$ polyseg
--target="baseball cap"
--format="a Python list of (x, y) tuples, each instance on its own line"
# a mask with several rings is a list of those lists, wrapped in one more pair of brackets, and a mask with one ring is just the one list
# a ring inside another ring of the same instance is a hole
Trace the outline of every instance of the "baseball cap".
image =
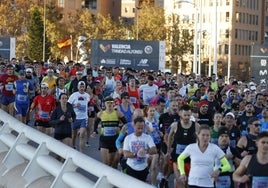
[(44, 82), (42, 82), (41, 85), (41, 87), (45, 87), (48, 88), (48, 83)]
[(78, 86), (83, 85), (85, 85), (85, 82), (83, 81), (79, 81), (78, 84)]
[(27, 68), (26, 70), (26, 74), (27, 72), (31, 72), (32, 74), (33, 70), (31, 68)]
[(228, 112), (225, 116), (232, 116), (230, 117), (235, 118), (235, 116), (232, 112)]
[(242, 91), (245, 92), (243, 93), (250, 92), (250, 89), (246, 88)]
[(222, 126), (221, 128), (220, 126), (218, 133), (218, 137), (219, 137), (224, 134), (225, 134), (229, 135), (229, 131), (227, 127)]

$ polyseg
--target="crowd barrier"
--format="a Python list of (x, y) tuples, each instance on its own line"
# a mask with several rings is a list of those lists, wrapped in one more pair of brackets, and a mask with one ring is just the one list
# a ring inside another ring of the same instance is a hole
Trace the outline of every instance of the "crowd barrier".
[[(0, 154), (5, 152), (6, 153), (0, 167), (5, 167), (5, 171), (0, 175), (3, 176), (17, 166), (26, 162), (26, 166), (21, 175), (26, 182), (24, 187), (28, 187), (40, 178), (48, 176), (53, 176), (53, 183), (48, 187), (53, 188), (66, 188), (70, 187), (85, 188), (110, 188), (114, 187), (123, 188), (152, 188), (152, 186), (129, 176), (98, 161), (58, 141), (51, 137), (40, 132), (35, 129), (24, 124), (0, 109), (0, 119), (1, 123), (0, 130)], [(97, 177), (97, 181), (92, 181), (93, 178), (84, 175), (83, 170), (92, 175)], [(55, 156), (59, 156), (62, 160), (58, 160)], [(0, 181), (0, 187), (3, 186)]]

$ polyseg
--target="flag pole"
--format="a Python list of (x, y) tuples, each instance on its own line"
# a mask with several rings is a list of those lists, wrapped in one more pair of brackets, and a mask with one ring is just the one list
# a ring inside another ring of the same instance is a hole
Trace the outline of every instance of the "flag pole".
[(73, 40), (72, 35), (70, 35), (71, 41), (71, 49), (70, 47), (71, 53), (71, 60), (73, 60)]

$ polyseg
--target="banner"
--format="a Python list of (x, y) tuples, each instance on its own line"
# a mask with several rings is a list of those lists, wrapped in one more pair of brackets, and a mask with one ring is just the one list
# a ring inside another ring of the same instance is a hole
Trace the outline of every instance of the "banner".
[(165, 61), (165, 42), (161, 41), (145, 41), (123, 40), (92, 40), (91, 45), (91, 64), (96, 65), (107, 67), (118, 67), (131, 68), (136, 70), (140, 70), (144, 69), (149, 70), (160, 70), (164, 69)]
[(254, 77), (256, 83), (267, 83), (268, 79), (268, 62), (267, 64), (268, 58), (268, 45), (254, 45), (253, 48), (251, 58), (251, 77)]
[(69, 37), (65, 39), (58, 42), (57, 44), (58, 48), (62, 49), (71, 47), (72, 44), (71, 37)]

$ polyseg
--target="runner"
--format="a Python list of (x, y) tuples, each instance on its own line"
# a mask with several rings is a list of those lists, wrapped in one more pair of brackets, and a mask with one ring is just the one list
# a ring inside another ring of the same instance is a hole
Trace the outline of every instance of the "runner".
[[(185, 164), (184, 160), (188, 157), (192, 158), (191, 159), (191, 166), (188, 179), (188, 188), (195, 188), (197, 187), (202, 188), (213, 188), (215, 180), (216, 180), (221, 172), (226, 172), (230, 170), (230, 165), (228, 161), (225, 157), (225, 153), (216, 145), (210, 142), (210, 127), (207, 125), (201, 125), (199, 129), (197, 134), (198, 142), (193, 144), (188, 145), (180, 155), (178, 158), (178, 167), (181, 174), (180, 180), (186, 184), (187, 179), (185, 169)], [(214, 170), (215, 159), (219, 159), (221, 163), (221, 167)]]
[(78, 91), (73, 93), (69, 98), (68, 102), (72, 105), (73, 105), (74, 111), (76, 115), (76, 119), (75, 120), (72, 124), (72, 141), (73, 147), (77, 148), (76, 147), (76, 138), (79, 133), (79, 151), (83, 152), (86, 140), (86, 132), (88, 124), (88, 103), (90, 99), (90, 98), (89, 94), (85, 92), (86, 88), (86, 85), (84, 81), (79, 81), (77, 87), (78, 87)]
[(149, 156), (157, 153), (157, 149), (156, 148), (152, 138), (150, 136), (143, 133), (145, 122), (143, 118), (141, 117), (137, 117), (134, 121), (134, 133), (133, 133), (125, 138), (123, 149), (124, 155), (127, 159), (127, 168), (126, 172), (127, 174), (145, 182), (148, 174), (149, 173), (147, 160)]
[(233, 174), (233, 180), (239, 184), (244, 184), (244, 187), (268, 187), (268, 136), (268, 132), (263, 132), (258, 135), (258, 136), (256, 141), (258, 149), (257, 154), (245, 156), (238, 167)]
[(19, 79), (14, 82), (14, 87), (13, 92), (15, 95), (15, 101), (14, 105), (16, 117), (17, 119), (25, 124), (26, 124), (26, 120), (28, 109), (29, 111), (30, 99), (30, 94), (33, 93), (34, 93), (34, 88), (32, 84), (27, 80), (25, 78), (25, 71), (21, 70), (19, 72)]
[(54, 138), (61, 141), (66, 144), (70, 146), (72, 146), (72, 132), (71, 123), (75, 120), (76, 116), (76, 115), (71, 104), (68, 103), (68, 98), (66, 93), (61, 93), (59, 96), (59, 102), (56, 108), (53, 112), (51, 116), (50, 123), (54, 128)]
[(48, 84), (44, 82), (42, 83), (41, 84), (41, 93), (34, 98), (30, 108), (30, 112), (32, 112), (35, 108), (36, 112), (36, 117), (35, 125), (39, 131), (40, 131), (48, 135), (51, 135), (52, 133), (52, 127), (49, 123), (51, 114), (54, 109), (56, 105), (56, 101), (53, 95), (48, 94)]
[[(173, 164), (173, 169), (175, 177), (174, 182), (174, 187), (183, 187), (183, 183), (181, 182), (179, 178), (180, 176), (180, 172), (178, 171), (177, 164), (177, 159), (178, 157), (183, 151), (186, 147), (188, 145), (196, 142), (196, 127), (195, 122), (194, 122), (190, 120), (191, 114), (191, 109), (189, 105), (186, 105), (182, 106), (179, 112), (180, 117), (179, 121), (175, 122), (171, 125), (171, 129), (168, 136), (168, 152), (171, 153), (171, 156)], [(186, 158), (185, 163), (186, 175), (188, 176), (189, 171), (190, 167), (190, 158)]]

